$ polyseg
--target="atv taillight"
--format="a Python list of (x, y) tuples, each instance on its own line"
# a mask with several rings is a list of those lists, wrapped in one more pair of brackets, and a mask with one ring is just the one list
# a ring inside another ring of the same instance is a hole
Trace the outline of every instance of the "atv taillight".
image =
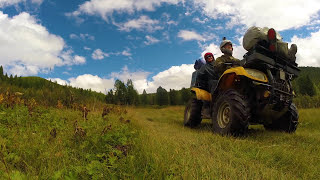
[(274, 29), (272, 28), (271, 27), (268, 31), (267, 35), (269, 42), (269, 49), (271, 52), (275, 52), (277, 48), (276, 45), (276, 33)]
[(270, 41), (272, 41), (276, 39), (276, 33), (274, 29), (272, 28), (270, 29), (269, 29), (267, 34), (269, 42)]

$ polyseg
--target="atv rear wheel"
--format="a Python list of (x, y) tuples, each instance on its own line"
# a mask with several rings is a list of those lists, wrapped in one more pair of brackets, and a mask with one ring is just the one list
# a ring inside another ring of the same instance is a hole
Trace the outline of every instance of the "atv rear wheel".
[(193, 98), (189, 100), (186, 106), (184, 114), (184, 125), (187, 126), (194, 127), (200, 124), (202, 120), (201, 116), (201, 112), (203, 103), (201, 100), (198, 100), (194, 98)]
[(294, 103), (292, 103), (289, 108), (287, 112), (281, 117), (279, 119), (275, 120), (270, 124), (266, 125), (264, 125), (265, 129), (269, 130), (284, 131), (288, 133), (292, 133), (296, 131), (298, 125), (298, 121), (299, 117), (298, 111)]
[(250, 117), (250, 111), (249, 104), (245, 98), (235, 90), (231, 89), (224, 92), (216, 98), (217, 100), (213, 107), (212, 121), (213, 125), (213, 131), (222, 135), (235, 135), (235, 136), (243, 134), (247, 131), (249, 123), (248, 121)]

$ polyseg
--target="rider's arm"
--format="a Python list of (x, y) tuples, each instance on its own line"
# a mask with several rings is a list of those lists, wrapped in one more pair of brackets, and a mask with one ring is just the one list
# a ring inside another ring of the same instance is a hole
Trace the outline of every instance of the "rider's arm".
[(198, 72), (198, 70), (194, 71), (192, 74), (191, 83), (190, 87), (192, 87), (196, 86), (196, 79)]
[(220, 57), (216, 59), (214, 63), (214, 70), (219, 76), (223, 73), (225, 69), (224, 60), (224, 59)]
[(198, 71), (197, 73), (196, 80), (196, 87), (198, 87), (202, 89), (205, 89), (206, 88), (207, 80), (206, 68), (204, 64)]

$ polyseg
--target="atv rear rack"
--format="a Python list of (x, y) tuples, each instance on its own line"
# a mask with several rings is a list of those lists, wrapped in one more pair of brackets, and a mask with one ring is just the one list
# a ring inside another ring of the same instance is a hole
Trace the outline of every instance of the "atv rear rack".
[(244, 66), (253, 66), (252, 64), (266, 63), (267, 64), (279, 69), (281, 69), (294, 76), (298, 76), (300, 71), (299, 68), (291, 63), (287, 62), (283, 58), (279, 57), (275, 58), (277, 59), (275, 60), (269, 57), (258, 52), (252, 52), (254, 53), (247, 54), (245, 57), (244, 62)]

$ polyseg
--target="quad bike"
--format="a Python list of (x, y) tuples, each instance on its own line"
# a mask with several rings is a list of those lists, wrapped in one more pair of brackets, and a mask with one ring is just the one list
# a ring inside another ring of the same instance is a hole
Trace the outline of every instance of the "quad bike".
[[(194, 93), (194, 97), (190, 100), (185, 109), (184, 118), (184, 125), (193, 127), (199, 125), (203, 119), (202, 106), (203, 102), (210, 102), (210, 113), (214, 132), (224, 135), (238, 135), (243, 134), (247, 131), (249, 124), (260, 124), (264, 125), (265, 129), (283, 131), (290, 133), (295, 132), (298, 124), (299, 115), (296, 107), (292, 101), (294, 94), (291, 82), (300, 72), (295, 62), (295, 58), (287, 58), (290, 56), (283, 56), (278, 49), (280, 45), (277, 43), (275, 30), (271, 28), (268, 32), (268, 39), (258, 43), (244, 55), (244, 59), (241, 62), (242, 66), (234, 67), (228, 69), (222, 74), (214, 91), (210, 93), (195, 86), (190, 90)], [(227, 66), (232, 66), (232, 64), (224, 64)]]

